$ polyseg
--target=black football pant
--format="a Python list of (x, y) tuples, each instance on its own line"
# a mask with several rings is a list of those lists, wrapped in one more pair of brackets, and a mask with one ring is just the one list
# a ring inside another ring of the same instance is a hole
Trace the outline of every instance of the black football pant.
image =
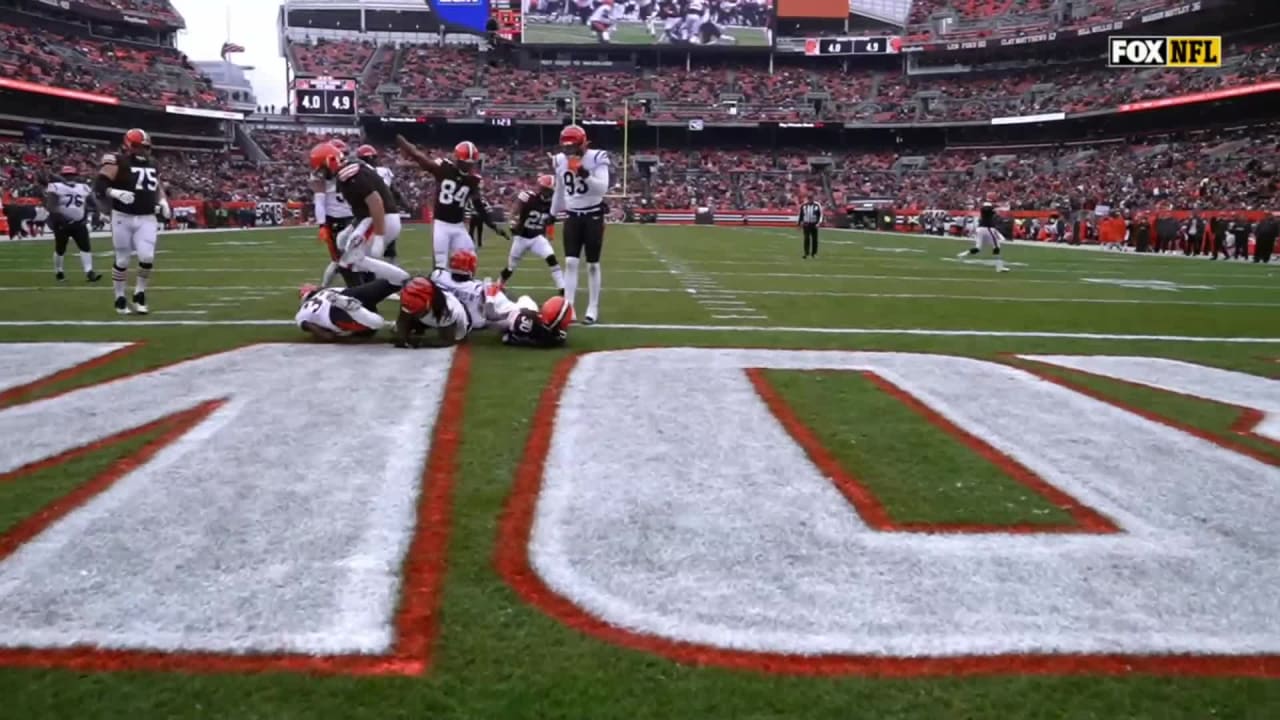
[(72, 223), (54, 228), (55, 252), (58, 256), (64, 256), (67, 248), (68, 241), (73, 241), (81, 252), (90, 252), (90, 237), (88, 227), (84, 221)]
[(802, 228), (803, 233), (804, 257), (816, 256), (818, 249), (818, 226), (815, 224), (804, 224)]
[(599, 263), (602, 252), (605, 226), (603, 212), (583, 215), (568, 214), (563, 229), (563, 239), (566, 257), (580, 258), (584, 255), (587, 263)]
[(482, 248), (483, 243), (484, 221), (477, 216), (473, 216), (469, 223), (469, 232), (477, 248)]
[(1256, 243), (1255, 254), (1253, 260), (1255, 262), (1269, 263), (1271, 257), (1273, 253), (1276, 242), (1276, 238), (1259, 238)]
[(1237, 233), (1236, 238), (1234, 252), (1234, 258), (1248, 258), (1248, 232), (1244, 233)]

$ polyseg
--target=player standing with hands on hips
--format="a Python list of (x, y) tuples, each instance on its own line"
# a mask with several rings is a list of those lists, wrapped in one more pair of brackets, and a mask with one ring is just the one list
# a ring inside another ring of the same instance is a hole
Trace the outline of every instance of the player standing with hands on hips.
[(820, 204), (811, 199), (807, 199), (800, 207), (797, 222), (802, 227), (804, 250), (803, 258), (816, 257), (818, 249), (818, 230), (823, 218), (823, 213)]
[(585, 324), (593, 324), (598, 321), (601, 286), (600, 260), (604, 236), (605, 196), (609, 186), (610, 159), (604, 150), (589, 150), (585, 131), (579, 125), (569, 125), (562, 130), (560, 137), (562, 151), (551, 159), (555, 183), (551, 206), (552, 215), (566, 214), (563, 235), (565, 254), (564, 295), (571, 306), (575, 301), (580, 259), (585, 250), (589, 287), (588, 307), (584, 319)]

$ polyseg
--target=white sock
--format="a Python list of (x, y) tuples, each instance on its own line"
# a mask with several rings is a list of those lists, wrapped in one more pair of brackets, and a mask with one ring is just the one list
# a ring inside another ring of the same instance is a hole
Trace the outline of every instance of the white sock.
[(93, 269), (92, 256), (91, 252), (83, 251), (80, 254), (81, 265), (83, 270), (86, 274), (92, 272)]
[(54, 253), (54, 265), (56, 273), (62, 273), (64, 269), (64, 256)]
[(321, 287), (330, 287), (332, 280), (338, 269), (338, 264), (335, 262), (330, 262), (322, 273), (321, 284), (320, 282)]
[(601, 270), (600, 263), (589, 263), (587, 268), (589, 289), (589, 298), (587, 314), (595, 317), (598, 313), (598, 309), (601, 290)]
[(554, 284), (557, 289), (563, 289), (565, 285), (565, 281), (563, 269), (557, 264), (557, 265), (551, 267), (550, 271)]
[(578, 276), (579, 258), (573, 257), (566, 257), (565, 262), (564, 283), (565, 297), (570, 306), (574, 305), (578, 280)]

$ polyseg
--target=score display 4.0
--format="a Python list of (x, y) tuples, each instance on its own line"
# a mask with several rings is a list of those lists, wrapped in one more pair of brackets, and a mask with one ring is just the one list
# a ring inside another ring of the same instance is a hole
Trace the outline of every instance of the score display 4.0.
[(860, 38), (810, 38), (805, 40), (805, 54), (810, 56), (817, 55), (857, 55), (898, 53), (901, 49), (901, 38), (896, 36), (888, 37)]
[(356, 111), (356, 81), (351, 79), (319, 77), (317, 78), (296, 78), (294, 88), (294, 113), (298, 115), (354, 115)]

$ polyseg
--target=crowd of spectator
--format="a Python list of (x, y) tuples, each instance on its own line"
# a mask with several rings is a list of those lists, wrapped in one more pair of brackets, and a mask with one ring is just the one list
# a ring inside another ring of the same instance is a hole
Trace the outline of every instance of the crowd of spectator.
[(174, 48), (60, 33), (46, 28), (0, 23), (0, 76), (48, 86), (96, 93), (117, 97), (122, 101), (154, 106), (175, 105), (206, 108), (218, 107), (221, 102), (210, 81), (193, 67), (187, 57)]
[[(633, 149), (627, 201), (674, 209), (707, 206), (724, 209), (789, 208), (802, 196), (837, 204), (868, 198), (885, 199), (900, 207), (966, 209), (990, 194), (1018, 209), (1056, 208), (1089, 201), (1128, 208), (1193, 208), (1266, 209), (1280, 196), (1280, 125), (1174, 138), (1163, 137), (1074, 146), (932, 150), (917, 152), (832, 151), (828, 148)], [(156, 159), (171, 196), (226, 201), (311, 201), (306, 151), (329, 136), (296, 132), (259, 130), (252, 135), (271, 160), (253, 164), (237, 151), (209, 152), (156, 149)], [(20, 143), (0, 144), (0, 183), (12, 195), (39, 196), (50, 175), (68, 163), (90, 174), (106, 145), (51, 140), (34, 145)], [(546, 167), (546, 148), (481, 146), (485, 198), (504, 207)], [(381, 162), (396, 171), (396, 188), (414, 213), (429, 201), (433, 183), (425, 173), (399, 159), (393, 148), (381, 146)], [(449, 147), (429, 147), (432, 155), (448, 156)], [(357, 137), (343, 138), (353, 148), (361, 142)], [(621, 193), (620, 177), (615, 177), (614, 193)]]
[[(1075, 61), (954, 74), (909, 76), (899, 73), (849, 72), (838, 66), (776, 66), (772, 70), (759, 63), (704, 60), (690, 66), (622, 69), (560, 67), (530, 71), (481, 55), (474, 46), (411, 45), (398, 47), (327, 41), (314, 46), (292, 45), (296, 70), (357, 76), (368, 64), (379, 78), (361, 83), (361, 106), (366, 113), (412, 115), (452, 118), (489, 116), (525, 119), (558, 119), (571, 96), (581, 117), (619, 118), (628, 99), (632, 117), (658, 121), (721, 120), (827, 121), (875, 123), (984, 121), (994, 117), (1106, 109), (1132, 102), (1249, 85), (1280, 78), (1280, 55), (1269, 42), (1229, 46), (1222, 68), (1196, 71), (1154, 70), (1117, 73), (1096, 57), (1082, 57)], [(399, 86), (399, 95), (380, 95), (378, 88)]]

